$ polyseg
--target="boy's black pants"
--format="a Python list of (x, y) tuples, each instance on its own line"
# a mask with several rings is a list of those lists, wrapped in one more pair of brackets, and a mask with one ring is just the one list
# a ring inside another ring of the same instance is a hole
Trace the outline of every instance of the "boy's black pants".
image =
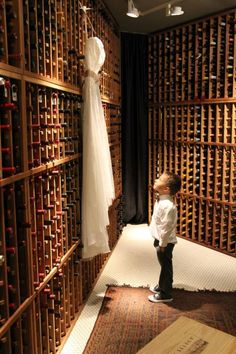
[(156, 248), (157, 257), (161, 268), (159, 279), (159, 287), (161, 290), (161, 295), (164, 297), (168, 297), (166, 298), (172, 297), (173, 272), (172, 257), (173, 249), (175, 245), (175, 244), (170, 243), (169, 242), (165, 248), (164, 252), (161, 252), (159, 245), (159, 241), (155, 239), (154, 244)]

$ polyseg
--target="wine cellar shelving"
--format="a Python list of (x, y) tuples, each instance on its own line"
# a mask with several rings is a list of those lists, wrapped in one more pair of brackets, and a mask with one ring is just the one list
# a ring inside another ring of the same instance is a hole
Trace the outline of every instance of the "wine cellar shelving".
[[(185, 238), (236, 257), (236, 176), (235, 172), (236, 160), (236, 9), (159, 33), (149, 35), (149, 163), (149, 182), (152, 186), (155, 178), (165, 170), (173, 171), (182, 177), (182, 189), (178, 196), (177, 201), (179, 212), (178, 235)], [(149, 218), (151, 214), (155, 196), (150, 192), (149, 201)]]
[[(99, 37), (103, 42), (106, 54), (106, 60), (100, 76), (100, 88), (109, 139), (114, 177), (116, 197), (109, 211), (110, 224), (108, 230), (110, 248), (114, 248), (122, 228), (121, 134), (119, 60), (119, 30), (116, 23), (101, 0), (51, 0), (29, 1), (3, 0), (0, 5), (0, 264), (0, 354), (47, 354), (56, 353), (65, 339), (69, 329), (78, 314), (107, 258), (107, 255), (99, 255), (89, 260), (82, 260), (81, 255), (81, 199), (82, 177), (82, 119), (81, 114), (83, 102), (81, 89), (84, 73), (83, 63), (86, 35)], [(81, 10), (81, 6), (89, 8), (86, 14)]]

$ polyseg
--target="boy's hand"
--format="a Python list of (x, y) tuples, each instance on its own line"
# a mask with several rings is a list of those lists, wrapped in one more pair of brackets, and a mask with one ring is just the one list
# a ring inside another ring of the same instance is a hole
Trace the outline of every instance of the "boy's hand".
[(165, 247), (159, 246), (160, 247), (160, 251), (163, 252), (165, 251)]

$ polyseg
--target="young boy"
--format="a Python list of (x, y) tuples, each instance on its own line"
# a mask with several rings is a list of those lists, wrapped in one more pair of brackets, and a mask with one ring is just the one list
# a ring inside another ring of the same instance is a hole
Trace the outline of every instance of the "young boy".
[(159, 284), (149, 289), (155, 294), (148, 296), (148, 299), (152, 302), (169, 302), (173, 300), (172, 295), (173, 272), (172, 261), (172, 255), (173, 249), (177, 241), (176, 235), (177, 211), (173, 198), (180, 189), (181, 187), (181, 178), (176, 174), (169, 172), (165, 172), (154, 182), (153, 190), (159, 193), (159, 201), (155, 202), (153, 213), (150, 225), (151, 234), (154, 239), (154, 246), (156, 249), (157, 257), (161, 267), (159, 279)]

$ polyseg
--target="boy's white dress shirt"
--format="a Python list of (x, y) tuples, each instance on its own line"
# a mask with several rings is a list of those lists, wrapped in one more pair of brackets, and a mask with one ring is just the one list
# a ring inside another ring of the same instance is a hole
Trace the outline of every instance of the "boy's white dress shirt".
[(152, 237), (159, 240), (159, 246), (166, 247), (168, 243), (173, 243), (173, 244), (177, 243), (176, 233), (177, 215), (177, 209), (173, 201), (173, 198), (169, 195), (160, 195), (159, 200), (155, 202), (154, 208), (150, 225), (150, 229)]

